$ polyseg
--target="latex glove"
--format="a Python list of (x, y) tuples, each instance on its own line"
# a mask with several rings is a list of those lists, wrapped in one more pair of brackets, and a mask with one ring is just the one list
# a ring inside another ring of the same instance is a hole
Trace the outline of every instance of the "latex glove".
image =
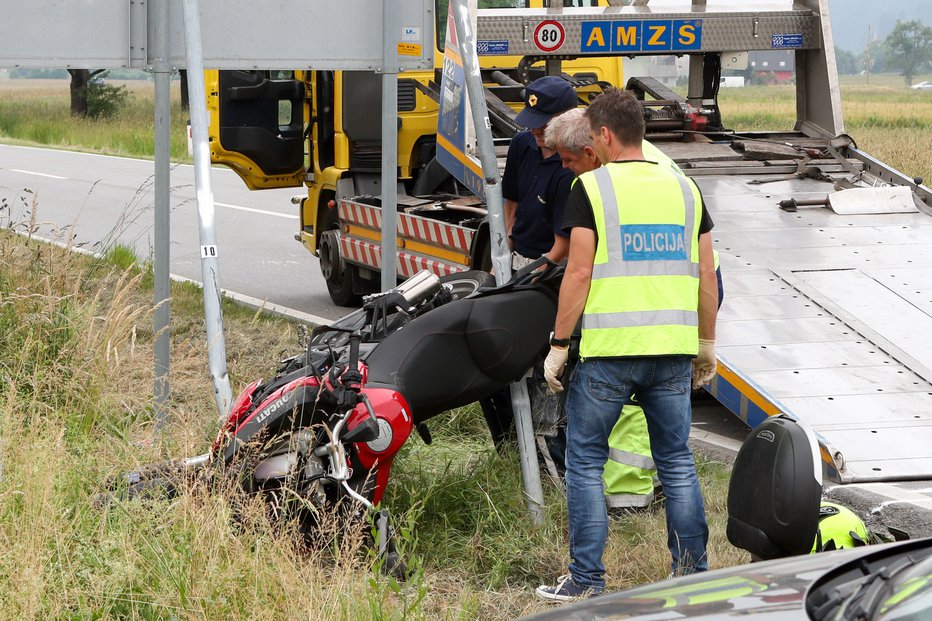
[(555, 345), (551, 345), (551, 349), (544, 362), (544, 376), (548, 384), (551, 393), (556, 394), (565, 390), (559, 379), (562, 375), (568, 356), (568, 347), (560, 347)]
[(692, 372), (692, 385), (693, 389), (697, 389), (701, 386), (710, 383), (716, 374), (717, 366), (717, 362), (714, 349), (714, 340), (699, 339), (699, 351), (697, 357), (692, 360), (693, 369)]

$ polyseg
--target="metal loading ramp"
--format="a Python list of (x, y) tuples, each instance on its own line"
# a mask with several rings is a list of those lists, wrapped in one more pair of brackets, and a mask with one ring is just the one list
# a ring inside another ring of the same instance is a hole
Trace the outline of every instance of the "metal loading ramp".
[(716, 333), (720, 373), (709, 389), (716, 398), (753, 428), (768, 415), (784, 412), (805, 422), (819, 434), (826, 475), (839, 483), (924, 480), (932, 478), (932, 220), (927, 212), (839, 215), (827, 207), (800, 208), (795, 212), (782, 211), (778, 204), (783, 199), (823, 198), (835, 192), (833, 182), (805, 178), (786, 180), (779, 175), (755, 177), (769, 183), (749, 185), (750, 175), (712, 175), (695, 177), (715, 223), (713, 238), (720, 255), (725, 294)]

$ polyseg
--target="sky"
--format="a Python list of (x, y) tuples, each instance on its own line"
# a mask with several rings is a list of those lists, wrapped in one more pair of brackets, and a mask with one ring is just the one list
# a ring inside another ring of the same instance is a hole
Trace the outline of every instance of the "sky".
[(836, 46), (847, 51), (858, 53), (865, 49), (867, 41), (867, 28), (870, 23), (873, 39), (883, 39), (892, 31), (898, 19), (902, 21), (917, 19), (932, 27), (932, 0), (884, 0), (880, 2), (873, 0), (829, 0), (829, 9), (832, 22), (832, 29)]

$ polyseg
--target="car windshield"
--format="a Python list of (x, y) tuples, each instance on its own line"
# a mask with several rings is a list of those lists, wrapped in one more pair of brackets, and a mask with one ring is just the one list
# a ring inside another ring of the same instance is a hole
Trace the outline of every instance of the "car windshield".
[(893, 579), (889, 596), (880, 604), (875, 618), (879, 621), (922, 621), (932, 618), (932, 554), (896, 575)]

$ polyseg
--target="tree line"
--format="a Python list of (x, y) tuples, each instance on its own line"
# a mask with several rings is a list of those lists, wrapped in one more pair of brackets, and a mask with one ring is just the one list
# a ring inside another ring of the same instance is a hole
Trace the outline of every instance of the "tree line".
[(854, 75), (864, 73), (881, 73), (896, 72), (903, 76), (906, 84), (911, 85), (915, 76), (932, 70), (932, 29), (918, 20), (898, 21), (888, 37), (871, 42), (865, 50), (858, 54), (836, 48), (836, 60), (839, 74)]

